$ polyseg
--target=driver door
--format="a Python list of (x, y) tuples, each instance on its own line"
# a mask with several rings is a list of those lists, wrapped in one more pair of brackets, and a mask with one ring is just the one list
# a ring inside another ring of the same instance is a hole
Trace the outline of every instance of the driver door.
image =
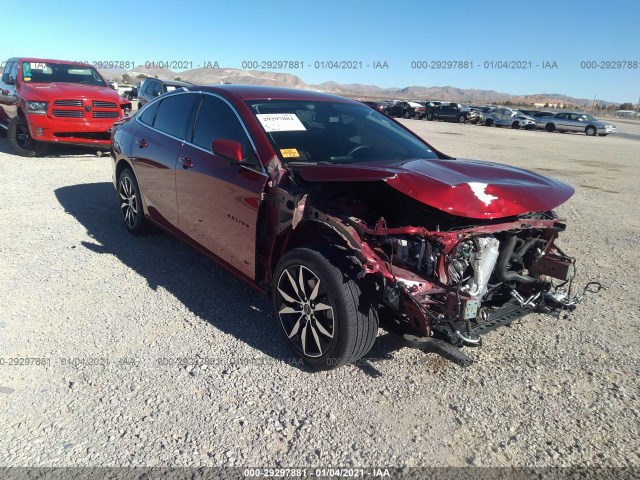
[[(179, 229), (195, 243), (250, 279), (255, 279), (256, 234), (259, 209), (268, 177), (259, 162), (254, 147), (235, 110), (223, 98), (210, 94), (203, 94), (191, 136), (179, 151), (176, 172), (176, 184), (178, 203)], [(244, 160), (240, 162), (233, 162), (213, 154), (211, 147), (213, 139), (233, 140), (242, 143)]]

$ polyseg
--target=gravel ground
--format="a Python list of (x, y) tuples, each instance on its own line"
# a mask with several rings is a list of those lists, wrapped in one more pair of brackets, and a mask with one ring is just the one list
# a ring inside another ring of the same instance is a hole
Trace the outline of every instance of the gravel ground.
[[(477, 361), (465, 370), (437, 356), (405, 348), (383, 332), (365, 361), (333, 371), (313, 374), (296, 363), (278, 334), (269, 302), (229, 274), (163, 233), (140, 238), (128, 235), (121, 224), (111, 177), (111, 159), (57, 147), (48, 158), (26, 159), (12, 155), (5, 139), (0, 139), (0, 409), (0, 466), (521, 466), (640, 466), (639, 409), (639, 232), (638, 199), (640, 142), (632, 139), (532, 132), (411, 120), (403, 122), (448, 154), (506, 162), (554, 176), (575, 185), (576, 195), (558, 211), (570, 224), (560, 244), (578, 259), (577, 285), (596, 280), (605, 286), (599, 294), (588, 295), (569, 320), (532, 315), (485, 336), (483, 348), (465, 350)], [(11, 358), (43, 358), (44, 365), (11, 365)]]

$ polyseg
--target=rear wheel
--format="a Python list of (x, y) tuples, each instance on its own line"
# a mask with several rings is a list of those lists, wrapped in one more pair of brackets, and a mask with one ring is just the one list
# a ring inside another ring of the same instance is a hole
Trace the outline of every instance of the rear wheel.
[(135, 235), (141, 235), (149, 232), (149, 224), (145, 218), (141, 198), (140, 189), (134, 174), (129, 168), (125, 168), (120, 174), (118, 181), (118, 198), (121, 212), (124, 223), (129, 232)]
[(593, 126), (587, 126), (585, 130), (585, 134), (588, 136), (595, 136), (597, 132), (596, 128)]
[(555, 125), (552, 123), (547, 123), (545, 126), (545, 130), (548, 132), (554, 132), (556, 129)]
[(274, 285), (272, 295), (276, 315), (282, 331), (291, 349), (307, 364), (315, 369), (324, 370), (339, 367), (357, 360), (366, 354), (374, 343), (378, 328), (377, 314), (371, 302), (372, 296), (363, 285), (349, 273), (349, 263), (346, 251), (331, 247), (318, 246), (293, 249), (285, 254), (279, 262), (274, 274)]
[(30, 157), (41, 156), (49, 149), (47, 144), (34, 140), (31, 135), (28, 124), (20, 116), (16, 116), (9, 122), (7, 134), (10, 145), (17, 154), (24, 157)]

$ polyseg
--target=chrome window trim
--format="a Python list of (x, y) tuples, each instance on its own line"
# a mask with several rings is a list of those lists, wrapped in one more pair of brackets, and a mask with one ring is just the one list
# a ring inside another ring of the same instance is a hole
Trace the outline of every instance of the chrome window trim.
[(218, 98), (228, 105), (236, 116), (249, 140), (254, 153), (259, 165), (258, 171), (253, 164), (238, 164), (241, 166), (263, 174), (264, 176), (268, 177), (266, 169), (259, 156), (254, 142), (240, 115), (231, 103), (221, 95), (210, 92), (189, 90), (190, 91), (180, 91), (173, 93), (165, 94), (158, 97), (144, 105), (135, 115), (135, 120), (143, 126), (163, 135), (200, 150), (213, 156), (213, 152), (184, 139), (181, 139), (172, 135), (155, 128), (141, 121), (139, 117), (143, 111), (153, 104), (171, 96), (194, 94), (203, 95), (209, 95)]

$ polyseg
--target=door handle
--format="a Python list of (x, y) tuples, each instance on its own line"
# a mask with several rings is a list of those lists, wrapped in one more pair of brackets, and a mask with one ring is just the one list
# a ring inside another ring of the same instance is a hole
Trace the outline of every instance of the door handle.
[(146, 140), (144, 139), (142, 139), (138, 141), (138, 144), (140, 148), (144, 148), (148, 147), (148, 144)]
[(194, 165), (193, 164), (192, 160), (188, 157), (179, 157), (179, 161), (182, 165), (184, 169), (193, 168)]

